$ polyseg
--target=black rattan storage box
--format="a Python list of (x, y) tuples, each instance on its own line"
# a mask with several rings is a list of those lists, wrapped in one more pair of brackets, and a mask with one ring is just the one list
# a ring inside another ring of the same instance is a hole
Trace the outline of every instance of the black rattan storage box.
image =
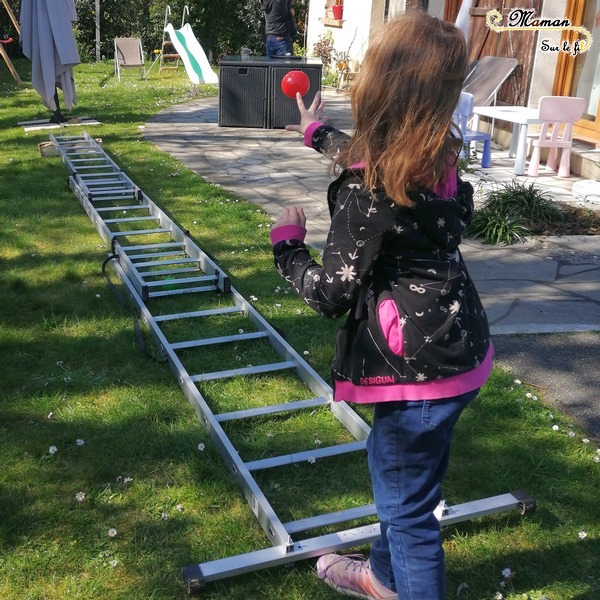
[(281, 90), (281, 80), (288, 71), (297, 70), (306, 72), (310, 81), (310, 88), (304, 99), (307, 105), (311, 103), (317, 91), (321, 89), (322, 62), (317, 59), (307, 59), (300, 57), (285, 57), (279, 58), (228, 56), (219, 61), (220, 70), (218, 126), (266, 128), (282, 128), (291, 123), (299, 123), (299, 116), (296, 101), (285, 96)]
[(278, 62), (271, 66), (269, 77), (270, 77), (270, 128), (283, 128), (289, 124), (300, 124), (300, 117), (296, 100), (289, 98), (281, 91), (281, 80), (289, 71), (294, 70), (302, 71), (308, 76), (310, 83), (310, 88), (303, 98), (305, 105), (310, 106), (317, 91), (321, 90), (322, 68), (321, 61), (306, 60), (294, 64), (287, 61), (285, 65)]
[(219, 113), (218, 122), (219, 126), (228, 126), (265, 128), (269, 126), (269, 99), (268, 90), (269, 86), (268, 65), (246, 61), (242, 62), (240, 57), (228, 57), (237, 60), (229, 63), (225, 60), (220, 62), (219, 105)]

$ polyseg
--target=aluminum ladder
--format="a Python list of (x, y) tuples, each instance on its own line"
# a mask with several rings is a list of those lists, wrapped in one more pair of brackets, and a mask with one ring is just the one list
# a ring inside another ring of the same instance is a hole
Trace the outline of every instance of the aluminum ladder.
[[(313, 369), (232, 285), (229, 277), (197, 244), (128, 177), (88, 133), (75, 136), (49, 136), (69, 170), (69, 185), (110, 250), (108, 262), (126, 289), (138, 313), (164, 355), (180, 387), (241, 490), (271, 545), (264, 549), (184, 567), (182, 573), (189, 592), (199, 591), (207, 582), (370, 543), (380, 535), (379, 523), (372, 523), (295, 541), (296, 534), (377, 516), (375, 506), (371, 504), (285, 523), (278, 517), (253, 475), (257, 471), (364, 450), (370, 427), (347, 403), (332, 401), (332, 389)], [(312, 409), (325, 406), (353, 438), (351, 442), (244, 462), (223, 428), (223, 424), (232, 421)], [(312, 398), (230, 412), (213, 413), (199, 387), (207, 381), (283, 371), (292, 371), (310, 391)], [(280, 359), (272, 363), (211, 372), (191, 373), (181, 355), (188, 349), (245, 342), (252, 343), (265, 339)], [(535, 508), (535, 501), (522, 492), (514, 492), (453, 506), (440, 506), (438, 516), (443, 526), (516, 508), (523, 514)], [(171, 342), (163, 330), (167, 323), (208, 318), (242, 314), (254, 331)], [(147, 304), (184, 296), (219, 298), (214, 308), (154, 315)], [(228, 298), (229, 304), (223, 307), (223, 298)]]

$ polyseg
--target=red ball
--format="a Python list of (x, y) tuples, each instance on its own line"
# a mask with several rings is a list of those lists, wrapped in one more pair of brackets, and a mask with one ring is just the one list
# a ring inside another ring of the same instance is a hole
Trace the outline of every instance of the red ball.
[(294, 70), (289, 72), (282, 78), (281, 85), (281, 89), (286, 96), (290, 98), (295, 98), (298, 91), (303, 96), (307, 93), (310, 87), (310, 81), (308, 76), (303, 71)]

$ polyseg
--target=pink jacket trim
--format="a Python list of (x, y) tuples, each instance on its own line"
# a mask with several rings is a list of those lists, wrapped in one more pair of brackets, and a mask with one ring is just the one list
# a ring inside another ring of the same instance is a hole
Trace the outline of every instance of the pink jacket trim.
[(377, 305), (377, 313), (379, 324), (390, 349), (393, 353), (400, 356), (404, 356), (404, 338), (399, 314), (395, 302), (391, 299), (385, 299)]
[(393, 401), (409, 401), (436, 400), (461, 395), (479, 388), (484, 385), (492, 370), (494, 351), (491, 343), (490, 347), (484, 360), (478, 367), (466, 373), (446, 378), (419, 383), (383, 385), (368, 385), (356, 386), (350, 381), (334, 381), (334, 400), (368, 404), (373, 403)]
[(307, 231), (306, 228), (299, 225), (284, 225), (270, 230), (270, 235), (272, 246), (281, 241), (294, 239), (303, 242)]
[(457, 166), (449, 163), (446, 166), (445, 178), (433, 186), (432, 190), (438, 197), (443, 199), (446, 198), (455, 197), (457, 193)]
[(304, 145), (310, 148), (313, 148), (312, 141), (312, 137), (315, 130), (319, 127), (324, 123), (316, 121), (318, 122), (314, 122), (307, 126), (304, 133)]

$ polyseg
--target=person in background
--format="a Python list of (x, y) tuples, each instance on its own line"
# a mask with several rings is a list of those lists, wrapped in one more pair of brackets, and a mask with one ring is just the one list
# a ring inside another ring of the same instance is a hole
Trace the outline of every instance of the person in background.
[(281, 56), (293, 56), (293, 37), (297, 31), (295, 20), (295, 14), (292, 5), (292, 0), (260, 0), (261, 9), (264, 14), (265, 22), (266, 44), (266, 54), (268, 57)]
[(459, 249), (462, 235), (471, 220), (473, 209), (473, 187), (458, 177), (458, 159), (462, 142), (452, 120), (467, 69), (467, 54), (464, 36), (454, 25), (416, 10), (388, 22), (370, 44), (351, 95), (355, 129), (351, 137), (319, 121), (324, 107), (318, 93), (308, 110), (297, 93), (301, 122), (286, 128), (303, 134), (305, 144), (332, 156), (340, 174), (327, 190), (331, 224), (321, 263), (313, 259), (304, 243), (306, 221), (302, 208), (286, 207), (271, 229), (275, 265), (281, 275), (314, 310), (333, 319), (350, 313), (337, 336), (332, 375), (335, 400), (373, 405), (372, 429), (367, 441), (368, 463), (382, 535), (372, 544), (370, 558), (327, 554), (317, 561), (317, 576), (341, 594), (362, 599), (445, 600), (445, 569), (440, 524), (434, 513), (442, 498), (441, 487), (447, 470), (453, 429), (461, 413), (475, 397), (492, 370), (493, 349), (486, 315)]

